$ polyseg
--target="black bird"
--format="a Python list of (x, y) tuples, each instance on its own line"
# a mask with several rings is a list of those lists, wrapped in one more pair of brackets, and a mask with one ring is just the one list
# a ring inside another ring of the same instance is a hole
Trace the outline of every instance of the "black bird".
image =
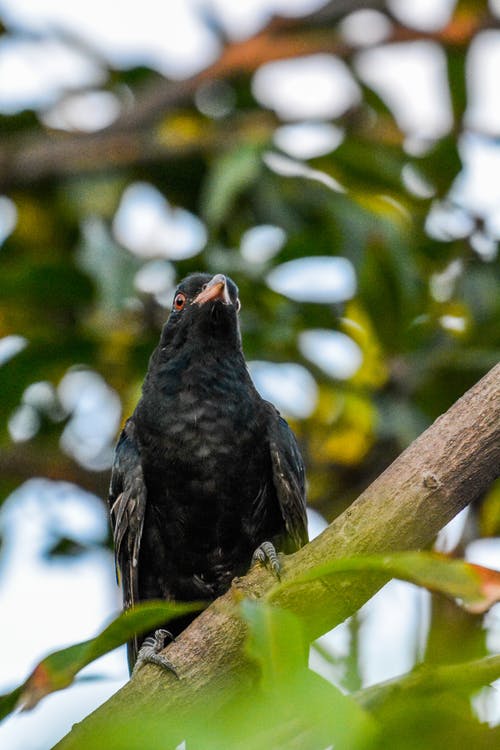
[[(180, 601), (213, 600), (228, 589), (233, 577), (244, 574), (257, 559), (279, 574), (277, 551), (292, 553), (307, 542), (304, 465), (293, 434), (275, 408), (259, 396), (248, 373), (242, 349), (238, 317), (240, 304), (236, 284), (226, 276), (197, 273), (182, 280), (175, 294), (172, 310), (150, 361), (139, 404), (126, 423), (116, 447), (109, 498), (116, 562), (123, 589), (124, 609), (138, 602), (155, 598)], [(175, 637), (196, 615), (169, 622), (169, 630)], [(135, 663), (138, 641), (129, 644), (129, 667)], [(162, 638), (145, 641), (157, 651), (161, 650)]]

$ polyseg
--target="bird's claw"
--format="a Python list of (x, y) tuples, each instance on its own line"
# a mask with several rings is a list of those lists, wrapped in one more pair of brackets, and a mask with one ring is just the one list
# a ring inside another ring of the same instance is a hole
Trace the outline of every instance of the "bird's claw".
[(279, 581), (281, 577), (281, 564), (279, 560), (278, 554), (272, 542), (268, 541), (262, 542), (252, 555), (252, 565), (257, 562), (264, 565), (267, 569), (271, 571)]
[(154, 636), (147, 637), (139, 650), (135, 664), (132, 673), (132, 677), (136, 675), (139, 670), (146, 664), (154, 664), (168, 671), (172, 672), (177, 678), (178, 675), (174, 666), (167, 658), (160, 653), (163, 649), (167, 640), (171, 641), (175, 640), (174, 636), (167, 629), (159, 629), (155, 631)]

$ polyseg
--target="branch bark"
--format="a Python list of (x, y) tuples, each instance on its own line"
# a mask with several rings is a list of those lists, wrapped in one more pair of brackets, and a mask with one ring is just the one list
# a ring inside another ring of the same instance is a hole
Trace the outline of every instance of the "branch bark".
[[(500, 460), (500, 364), (494, 368), (426, 431), (340, 516), (317, 538), (284, 561), (283, 580), (290, 580), (331, 559), (359, 554), (420, 549), (429, 544), (441, 528), (469, 503), (481, 496), (499, 474)], [(200, 696), (209, 693), (214, 712), (240, 691), (251, 689), (256, 673), (247, 662), (244, 649), (245, 632), (239, 614), (239, 604), (243, 597), (267, 597), (275, 604), (299, 614), (311, 639), (327, 631), (357, 610), (385, 581), (378, 576), (361, 580), (340, 575), (332, 582), (315, 581), (299, 586), (279, 588), (271, 575), (256, 567), (244, 578), (234, 581), (231, 590), (212, 604), (167, 650), (169, 660), (175, 664), (180, 679), (149, 666), (144, 667), (139, 674), (79, 725), (57, 745), (57, 750), (68, 750), (86, 745), (101, 727), (122, 714), (140, 716), (142, 710), (156, 708), (177, 720)]]

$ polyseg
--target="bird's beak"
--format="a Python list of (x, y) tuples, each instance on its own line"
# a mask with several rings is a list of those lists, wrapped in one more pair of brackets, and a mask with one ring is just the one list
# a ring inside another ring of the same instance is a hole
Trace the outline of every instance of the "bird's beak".
[(192, 304), (196, 303), (200, 305), (204, 304), (209, 301), (221, 300), (225, 304), (231, 304), (231, 301), (227, 287), (226, 278), (223, 274), (217, 274), (209, 281), (205, 287), (193, 300)]

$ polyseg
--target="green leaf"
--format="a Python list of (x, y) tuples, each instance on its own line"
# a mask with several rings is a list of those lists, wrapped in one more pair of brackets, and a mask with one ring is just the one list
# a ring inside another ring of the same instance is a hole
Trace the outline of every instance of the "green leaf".
[(446, 49), (446, 55), (449, 89), (451, 98), (455, 127), (459, 131), (467, 106), (467, 77), (466, 72), (467, 58), (460, 49), (451, 46)]
[(489, 684), (500, 677), (500, 655), (495, 655), (456, 664), (449, 664), (434, 666), (423, 665), (411, 672), (379, 684), (357, 691), (353, 695), (360, 705), (370, 710), (378, 710), (382, 705), (395, 696), (405, 693), (415, 701), (419, 695), (424, 696), (446, 691), (470, 691)]
[(440, 140), (422, 157), (415, 159), (416, 166), (423, 175), (432, 185), (436, 186), (437, 190), (439, 196), (445, 196), (462, 167), (456, 136), (450, 135)]
[(177, 616), (203, 609), (202, 603), (179, 604), (171, 602), (149, 601), (124, 612), (117, 617), (96, 637), (73, 645), (52, 653), (42, 660), (23, 684), (8, 694), (0, 696), (0, 719), (4, 718), (20, 703), (24, 709), (31, 709), (44, 697), (52, 692), (68, 687), (73, 681), (77, 673), (87, 665), (126, 642), (137, 633), (144, 633), (160, 625)]
[(247, 600), (242, 603), (242, 612), (248, 627), (247, 652), (260, 666), (262, 695), (257, 694), (240, 702), (236, 711), (226, 718), (224, 746), (250, 748), (287, 746), (292, 736), (303, 736), (305, 745), (322, 747), (332, 744), (337, 748), (355, 748), (372, 734), (373, 726), (368, 717), (350, 697), (344, 695), (334, 686), (307, 668), (308, 645), (303, 632), (300, 619), (291, 613), (262, 601)]
[(242, 614), (247, 623), (249, 630), (249, 636), (247, 642), (247, 653), (259, 663), (262, 676), (262, 682), (264, 689), (270, 689), (289, 679), (306, 666), (307, 661), (308, 645), (305, 639), (300, 620), (293, 614), (282, 609), (268, 605), (262, 602), (246, 600), (242, 603)]
[(313, 166), (328, 173), (334, 172), (335, 176), (348, 190), (361, 191), (371, 195), (378, 193), (394, 193), (403, 196), (401, 172), (407, 158), (399, 146), (378, 143), (375, 149), (373, 142), (347, 137), (334, 152), (326, 156), (311, 160)]
[(254, 183), (262, 168), (261, 157), (261, 148), (250, 144), (243, 147), (238, 147), (225, 153), (216, 160), (212, 167), (204, 187), (202, 199), (202, 213), (208, 224), (214, 228), (219, 226), (224, 220), (233, 206), (238, 196)]
[[(377, 556), (362, 556), (335, 560), (324, 565), (318, 566), (308, 572), (281, 584), (284, 588), (315, 580), (326, 579), (330, 576), (349, 573), (364, 575), (370, 572), (384, 574), (388, 577), (401, 579), (460, 600), (465, 609), (473, 613), (481, 613), (487, 611), (495, 602), (500, 601), (500, 572), (435, 553), (425, 552), (406, 552)], [(271, 602), (277, 590), (276, 588), (269, 598)]]

